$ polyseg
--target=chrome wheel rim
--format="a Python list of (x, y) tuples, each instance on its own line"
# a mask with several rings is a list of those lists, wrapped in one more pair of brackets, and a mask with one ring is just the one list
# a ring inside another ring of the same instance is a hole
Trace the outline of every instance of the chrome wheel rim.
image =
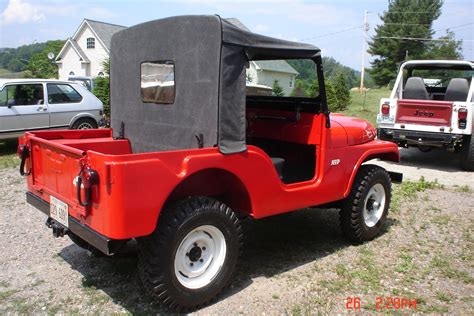
[(203, 225), (194, 229), (184, 237), (177, 249), (174, 260), (174, 267), (175, 275), (180, 284), (189, 289), (199, 289), (211, 283), (220, 272), (224, 263), (227, 251), (225, 238), (221, 231), (216, 227), (211, 225)]
[(384, 211), (386, 200), (386, 195), (385, 190), (382, 184), (376, 182), (370, 189), (365, 199), (363, 211), (363, 215), (366, 226), (371, 227), (375, 226), (378, 223), (382, 216)]
[(83, 122), (80, 124), (79, 125), (77, 129), (92, 129), (94, 128), (91, 123), (87, 122)]

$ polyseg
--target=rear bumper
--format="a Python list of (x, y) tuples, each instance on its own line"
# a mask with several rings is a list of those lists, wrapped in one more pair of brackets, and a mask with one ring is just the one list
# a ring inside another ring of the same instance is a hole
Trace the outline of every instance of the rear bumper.
[[(124, 242), (121, 240), (114, 240), (102, 235), (88, 227), (80, 223), (75, 217), (69, 216), (69, 227), (67, 228), (58, 223), (57, 225), (61, 225), (64, 229), (66, 233), (70, 231), (102, 252), (107, 255), (114, 254), (122, 244)], [(30, 192), (26, 192), (26, 197), (27, 203), (33, 206), (48, 216), (50, 215), (50, 204)]]
[(395, 142), (400, 145), (414, 145), (437, 146), (444, 146), (453, 144), (457, 141), (461, 141), (464, 135), (456, 134), (427, 132), (408, 130), (378, 128), (377, 132), (378, 138), (384, 140)]

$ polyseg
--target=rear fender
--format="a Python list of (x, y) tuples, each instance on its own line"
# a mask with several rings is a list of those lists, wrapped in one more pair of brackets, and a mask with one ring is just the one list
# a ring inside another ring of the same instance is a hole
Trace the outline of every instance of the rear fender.
[(169, 196), (166, 203), (168, 203), (191, 196), (209, 196), (214, 197), (227, 205), (236, 211), (243, 213), (247, 215), (251, 215), (252, 211), (250, 196), (245, 186), (239, 178), (235, 174), (223, 169), (212, 168), (198, 171), (190, 175), (181, 181), (174, 189)]

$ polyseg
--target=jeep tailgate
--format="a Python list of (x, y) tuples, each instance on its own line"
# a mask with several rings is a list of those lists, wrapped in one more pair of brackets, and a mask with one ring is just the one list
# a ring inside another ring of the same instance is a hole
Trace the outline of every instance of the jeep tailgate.
[(71, 206), (74, 209), (82, 209), (77, 200), (74, 179), (79, 173), (81, 167), (80, 163), (80, 159), (85, 155), (84, 151), (68, 146), (62, 144), (56, 140), (48, 140), (33, 136), (29, 136), (32, 166), (31, 177), (33, 193), (39, 196), (43, 199), (49, 202), (49, 195), (52, 195)]
[(437, 126), (451, 126), (451, 122), (453, 102), (443, 101), (417, 100), (398, 100), (397, 106), (396, 123), (405, 124), (417, 124)]

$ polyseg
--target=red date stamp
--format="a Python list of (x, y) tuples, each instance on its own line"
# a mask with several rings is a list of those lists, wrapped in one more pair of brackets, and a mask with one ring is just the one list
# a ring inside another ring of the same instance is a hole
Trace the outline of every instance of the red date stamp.
[[(416, 306), (417, 304), (416, 299), (410, 299), (398, 297), (375, 297), (375, 310), (395, 310), (408, 309), (412, 309), (416, 310)], [(361, 310), (361, 297), (348, 297), (345, 299), (346, 305), (346, 310)]]

